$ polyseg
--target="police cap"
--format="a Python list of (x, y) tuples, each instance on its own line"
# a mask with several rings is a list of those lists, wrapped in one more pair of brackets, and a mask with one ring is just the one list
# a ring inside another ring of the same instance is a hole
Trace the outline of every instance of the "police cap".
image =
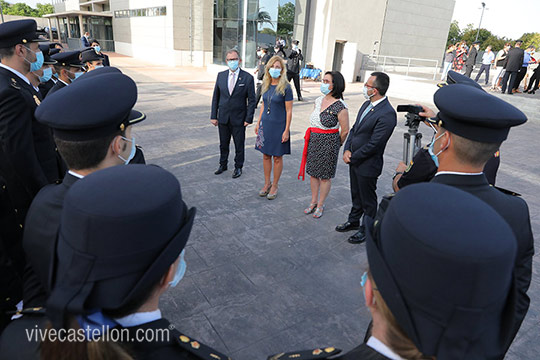
[(56, 280), (47, 305), (47, 312), (55, 326), (62, 326), (66, 310), (77, 315), (96, 309), (118, 309), (137, 298), (147, 295), (176, 260), (185, 246), (193, 224), (195, 208), (189, 209), (183, 201), (179, 182), (173, 174), (157, 166), (135, 165), (117, 166), (95, 172), (76, 182), (70, 189), (64, 201), (57, 247)]
[(472, 86), (477, 88), (483, 90), (482, 86), (475, 81), (468, 77), (452, 70), (449, 70), (447, 76), (447, 81), (442, 83), (439, 83), (438, 86), (441, 87), (449, 85), (458, 84), (463, 84)]
[(90, 48), (84, 49), (81, 53), (81, 59), (82, 63), (84, 63), (94, 61), (103, 60), (104, 57), (96, 52), (94, 48)]
[(528, 119), (524, 113), (512, 105), (501, 99), (475, 87), (463, 84), (455, 84), (450, 86), (443, 87), (437, 90), (434, 96), (434, 102), (438, 109), (437, 120), (438, 125), (459, 136), (475, 141), (487, 143), (499, 143), (505, 141), (511, 127), (525, 123)]
[(57, 61), (59, 66), (66, 67), (81, 67), (85, 66), (81, 63), (80, 58), (80, 52), (81, 51), (77, 50), (75, 51), (61, 52), (56, 54), (52, 56), (53, 59)]
[(118, 74), (122, 74), (121, 70), (115, 67), (109, 66), (106, 67), (98, 68), (94, 70), (86, 72), (82, 75), (81, 75), (77, 81), (81, 81), (81, 80), (85, 79), (94, 78), (93, 77), (111, 73)]
[[(137, 87), (134, 81), (126, 75), (115, 73), (106, 73), (83, 80), (79, 78), (70, 85), (62, 90), (47, 96), (35, 112), (36, 119), (52, 128), (55, 136), (68, 141), (82, 141), (100, 138), (123, 131), (130, 125), (140, 122), (146, 118), (145, 114), (133, 109), (137, 99)], [(81, 111), (79, 104), (81, 99), (91, 93), (93, 100), (97, 105)]]
[(488, 353), (500, 351), (501, 312), (510, 290), (517, 245), (513, 232), (503, 218), (488, 205), (473, 195), (446, 185), (430, 183), (409, 185), (398, 192), (391, 202), (381, 222), (374, 224), (372, 220), (367, 219), (367, 253), (370, 270), (378, 290), (400, 326), (423, 354), (443, 359), (454, 359), (491, 358)]
[(41, 37), (37, 30), (37, 25), (35, 20), (26, 19), (24, 20), (18, 20), (5, 22), (0, 25), (0, 48), (8, 48), (20, 44), (27, 44), (30, 42), (47, 41)]
[(57, 64), (57, 61), (51, 58), (50, 48), (49, 45), (45, 44), (41, 44), (40, 43), (39, 48), (42, 52), (44, 57), (44, 64), (47, 65), (53, 65)]

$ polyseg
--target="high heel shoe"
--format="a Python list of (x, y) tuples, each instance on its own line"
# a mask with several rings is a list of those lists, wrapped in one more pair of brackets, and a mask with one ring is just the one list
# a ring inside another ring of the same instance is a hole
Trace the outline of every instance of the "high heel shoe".
[(272, 185), (271, 182), (267, 188), (260, 191), (259, 194), (260, 197), (266, 197), (268, 195)]
[(313, 216), (313, 217), (317, 219), (323, 216), (323, 212), (325, 205), (323, 205), (321, 206), (316, 208), (314, 213)]
[(304, 210), (304, 214), (308, 215), (309, 214), (313, 213), (316, 207), (317, 207), (317, 203), (310, 203), (309, 207)]
[(267, 199), (269, 200), (273, 200), (277, 198), (278, 192), (277, 186), (276, 185), (276, 190), (273, 194), (269, 192), (266, 196)]

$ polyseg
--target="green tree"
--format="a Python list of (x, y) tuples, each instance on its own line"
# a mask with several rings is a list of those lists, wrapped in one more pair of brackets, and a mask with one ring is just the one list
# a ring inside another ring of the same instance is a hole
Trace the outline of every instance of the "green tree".
[[(462, 40), (466, 42), (469, 46), (475, 41), (477, 33), (478, 33), (478, 29), (470, 29), (466, 31), (465, 31), (462, 36)], [(479, 32), (478, 37), (478, 41), (480, 41), (480, 47), (483, 48), (485, 47), (484, 44), (488, 39), (494, 36), (490, 31), (482, 28)]]
[(36, 4), (36, 8), (38, 15), (38, 17), (42, 17), (44, 15), (51, 14), (55, 12), (54, 6), (51, 4), (44, 4), (38, 3)]
[(28, 5), (24, 3), (16, 3), (10, 6), (9, 6), (5, 14), (9, 15), (24, 16), (33, 17), (38, 16), (37, 11)]
[(526, 33), (521, 36), (520, 39), (523, 40), (523, 44), (522, 48), (525, 49), (530, 46), (534, 46), (538, 49), (540, 46), (540, 33), (536, 32), (534, 33)]
[(295, 5), (289, 2), (282, 6), (279, 6), (278, 11), (278, 22), (277, 35), (289, 39), (293, 34), (294, 23), (295, 15)]
[(459, 27), (458, 21), (454, 20), (450, 25), (450, 27), (447, 42), (447, 46), (454, 44), (461, 40), (461, 37), (462, 33)]

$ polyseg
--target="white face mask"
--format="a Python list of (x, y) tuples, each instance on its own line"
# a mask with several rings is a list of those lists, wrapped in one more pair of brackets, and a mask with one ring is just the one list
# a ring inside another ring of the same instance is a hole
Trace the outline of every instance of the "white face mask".
[(363, 89), (363, 94), (366, 100), (368, 100), (375, 95), (374, 93), (370, 95), (368, 95), (368, 92), (369, 90), (367, 86), (364, 86)]

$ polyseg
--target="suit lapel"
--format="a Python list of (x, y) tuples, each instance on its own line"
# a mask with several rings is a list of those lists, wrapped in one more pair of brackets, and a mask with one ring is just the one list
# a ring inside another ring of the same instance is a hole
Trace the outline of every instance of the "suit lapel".
[[(385, 99), (385, 100), (378, 104), (369, 111), (362, 120), (355, 131), (355, 133), (359, 131), (359, 129), (363, 126), (370, 120), (372, 116), (378, 112), (384, 105), (387, 101), (387, 99)], [(359, 111), (360, 116), (362, 115), (365, 110), (365, 109), (369, 104), (365, 105), (367, 106), (362, 106), (361, 111), (360, 113)]]

